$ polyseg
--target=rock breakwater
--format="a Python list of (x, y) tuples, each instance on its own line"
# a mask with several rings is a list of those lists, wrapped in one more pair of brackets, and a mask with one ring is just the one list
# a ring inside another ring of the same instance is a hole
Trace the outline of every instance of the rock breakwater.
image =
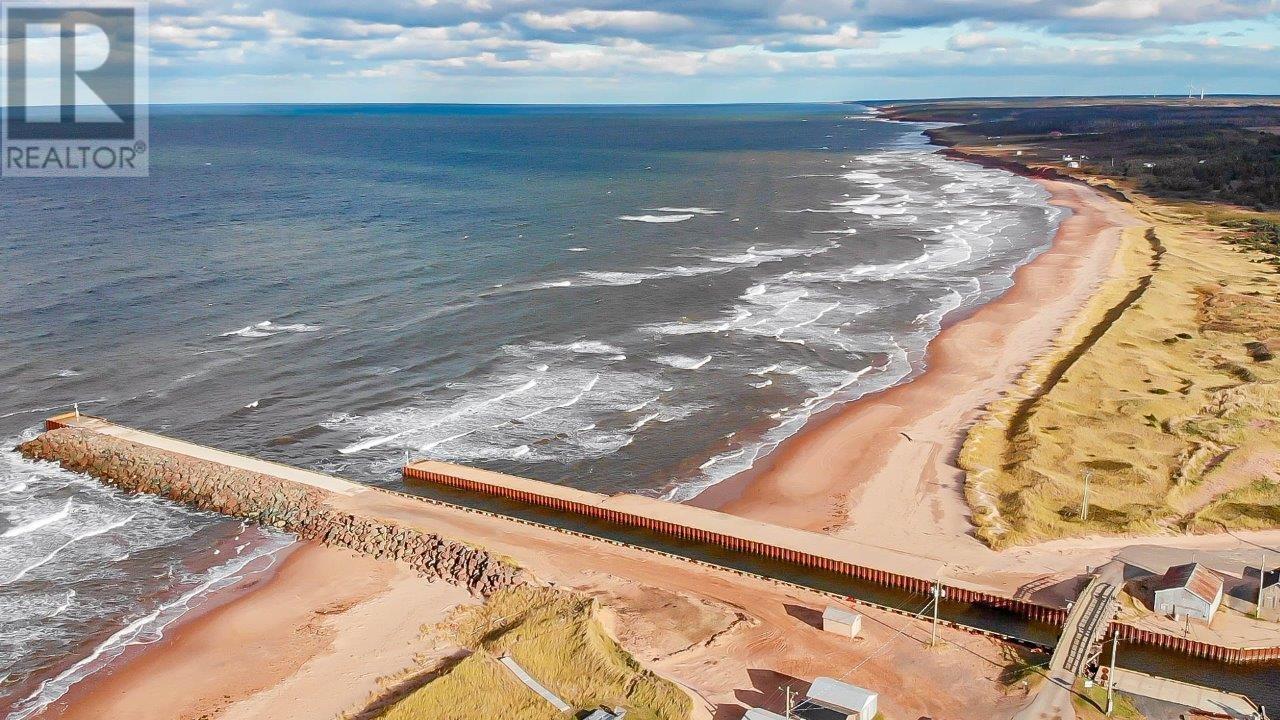
[(57, 462), (68, 470), (89, 474), (126, 491), (152, 494), (206, 510), (241, 518), (328, 545), (344, 547), (374, 558), (404, 561), (423, 576), (462, 586), (483, 597), (526, 581), (518, 567), (480, 548), (381, 518), (360, 516), (343, 510), (335, 493), (291, 480), (192, 457), (81, 428), (67, 427), (51, 430), (19, 446), (18, 450), (28, 458)]

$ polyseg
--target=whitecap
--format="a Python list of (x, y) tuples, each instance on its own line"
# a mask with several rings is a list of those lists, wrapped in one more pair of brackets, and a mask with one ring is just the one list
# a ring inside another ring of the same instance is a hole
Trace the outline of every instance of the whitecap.
[(292, 333), (310, 333), (320, 331), (322, 326), (299, 323), (289, 324), (278, 324), (267, 320), (232, 331), (221, 333), (221, 337), (264, 338), (285, 332)]
[(51, 561), (64, 550), (81, 541), (98, 536), (127, 525), (137, 514), (133, 514), (121, 520), (77, 534), (35, 562), (28, 565), (20, 570), (4, 583), (8, 584), (19, 581), (28, 574)]
[(47, 619), (51, 619), (59, 616), (68, 609), (69, 609), (76, 594), (75, 590), (69, 589), (60, 605), (45, 618)]
[(696, 358), (680, 355), (663, 355), (653, 358), (653, 361), (661, 364), (680, 369), (687, 370), (696, 370), (701, 368), (711, 361), (712, 357), (711, 354), (701, 358)]
[(513, 389), (463, 407), (452, 412), (436, 418), (424, 424), (406, 429), (386, 436), (373, 438), (339, 449), (340, 454), (351, 454), (374, 448), (396, 440), (407, 435), (435, 428), (467, 415), (478, 412), (487, 406), (499, 403), (511, 397), (527, 392), (538, 385), (538, 380), (532, 379)]
[(0, 537), (7, 538), (22, 536), (36, 531), (65, 519), (69, 515), (72, 505), (72, 501), (69, 497), (62, 509), (47, 516), (39, 518), (25, 524), (12, 527), (0, 535)]
[(586, 354), (615, 355), (621, 354), (623, 351), (616, 346), (604, 342), (587, 340), (573, 342), (569, 345), (569, 349), (576, 353)]
[(655, 208), (644, 208), (648, 211), (670, 213), (701, 215), (711, 215), (722, 214), (724, 211), (698, 207), (657, 207)]
[(692, 213), (683, 213), (685, 214), (665, 215), (626, 215), (617, 217), (619, 220), (649, 223), (673, 223), (686, 221), (696, 216)]

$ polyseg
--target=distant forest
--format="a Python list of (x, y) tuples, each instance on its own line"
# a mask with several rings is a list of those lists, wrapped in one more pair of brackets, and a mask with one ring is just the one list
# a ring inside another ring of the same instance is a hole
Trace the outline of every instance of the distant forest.
[(1256, 104), (1238, 106), (1129, 103), (1049, 106), (1006, 106), (957, 102), (911, 106), (893, 114), (901, 118), (963, 123), (940, 134), (956, 143), (997, 141), (1032, 142), (1072, 156), (1083, 156), (1082, 169), (1098, 175), (1130, 179), (1142, 192), (1168, 199), (1216, 201), (1262, 210), (1280, 210), (1280, 105)]
[(1229, 126), (1192, 124), (1153, 128), (1132, 129), (1084, 137), (1061, 138), (1068, 151), (1089, 156), (1088, 169), (1097, 174), (1132, 178), (1143, 192), (1159, 197), (1195, 200), (1211, 200), (1263, 210), (1280, 208), (1280, 135), (1247, 130)]

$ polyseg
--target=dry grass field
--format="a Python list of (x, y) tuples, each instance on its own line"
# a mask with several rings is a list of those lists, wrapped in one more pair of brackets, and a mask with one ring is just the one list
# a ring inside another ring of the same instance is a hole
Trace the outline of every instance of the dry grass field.
[(584, 596), (545, 588), (522, 587), (494, 594), (484, 605), (460, 608), (442, 629), (470, 653), (454, 664), (438, 669), (434, 679), (393, 706), (381, 717), (391, 720), (487, 720), (498, 717), (520, 720), (558, 720), (564, 716), (515, 678), (497, 659), (507, 654), (546, 687), (580, 711), (602, 706), (627, 708), (627, 717), (642, 720), (683, 720), (691, 715), (692, 701), (680, 688), (644, 669), (608, 636), (597, 618), (595, 601)]
[[(1161, 204), (1133, 193), (1132, 209), (1148, 227), (1128, 230), (1116, 272), (1049, 352), (1025, 370), (1015, 391), (989, 408), (985, 418), (971, 430), (960, 455), (980, 537), (995, 547), (1092, 534), (1149, 534), (1176, 531), (1200, 532), (1280, 526), (1280, 362), (1270, 358), (1280, 346), (1280, 277), (1268, 254), (1230, 242), (1233, 232), (1223, 222), (1255, 214), (1216, 206)], [(1091, 485), (1088, 519), (1081, 514), (1085, 476)]]

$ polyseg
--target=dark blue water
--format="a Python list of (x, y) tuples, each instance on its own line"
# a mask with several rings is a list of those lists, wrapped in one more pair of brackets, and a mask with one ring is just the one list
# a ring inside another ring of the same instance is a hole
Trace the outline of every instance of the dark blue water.
[[(83, 411), (204, 443), (382, 484), (395, 484), (405, 453), (470, 463), (601, 491), (626, 490), (683, 499), (743, 469), (826, 407), (901, 381), (920, 368), (925, 348), (948, 314), (973, 307), (1007, 288), (1013, 268), (1046, 245), (1057, 219), (1038, 186), (1009, 174), (942, 159), (925, 146), (915, 127), (869, 119), (857, 105), (633, 108), (395, 106), (158, 108), (152, 120), (152, 177), (142, 180), (5, 180), (0, 298), (0, 434), (10, 444), (45, 416), (78, 402)], [(0, 549), (0, 631), (30, 638), (0, 651), (0, 705), (33, 696), (40, 684), (102, 648), (103, 641), (159, 611), (150, 633), (175, 597), (233, 570), (245, 539), (239, 525), (101, 491), (87, 481), (5, 455), (0, 470)], [(109, 583), (84, 570), (88, 563), (115, 573)], [(46, 685), (40, 698), (54, 696), (65, 681)]]

